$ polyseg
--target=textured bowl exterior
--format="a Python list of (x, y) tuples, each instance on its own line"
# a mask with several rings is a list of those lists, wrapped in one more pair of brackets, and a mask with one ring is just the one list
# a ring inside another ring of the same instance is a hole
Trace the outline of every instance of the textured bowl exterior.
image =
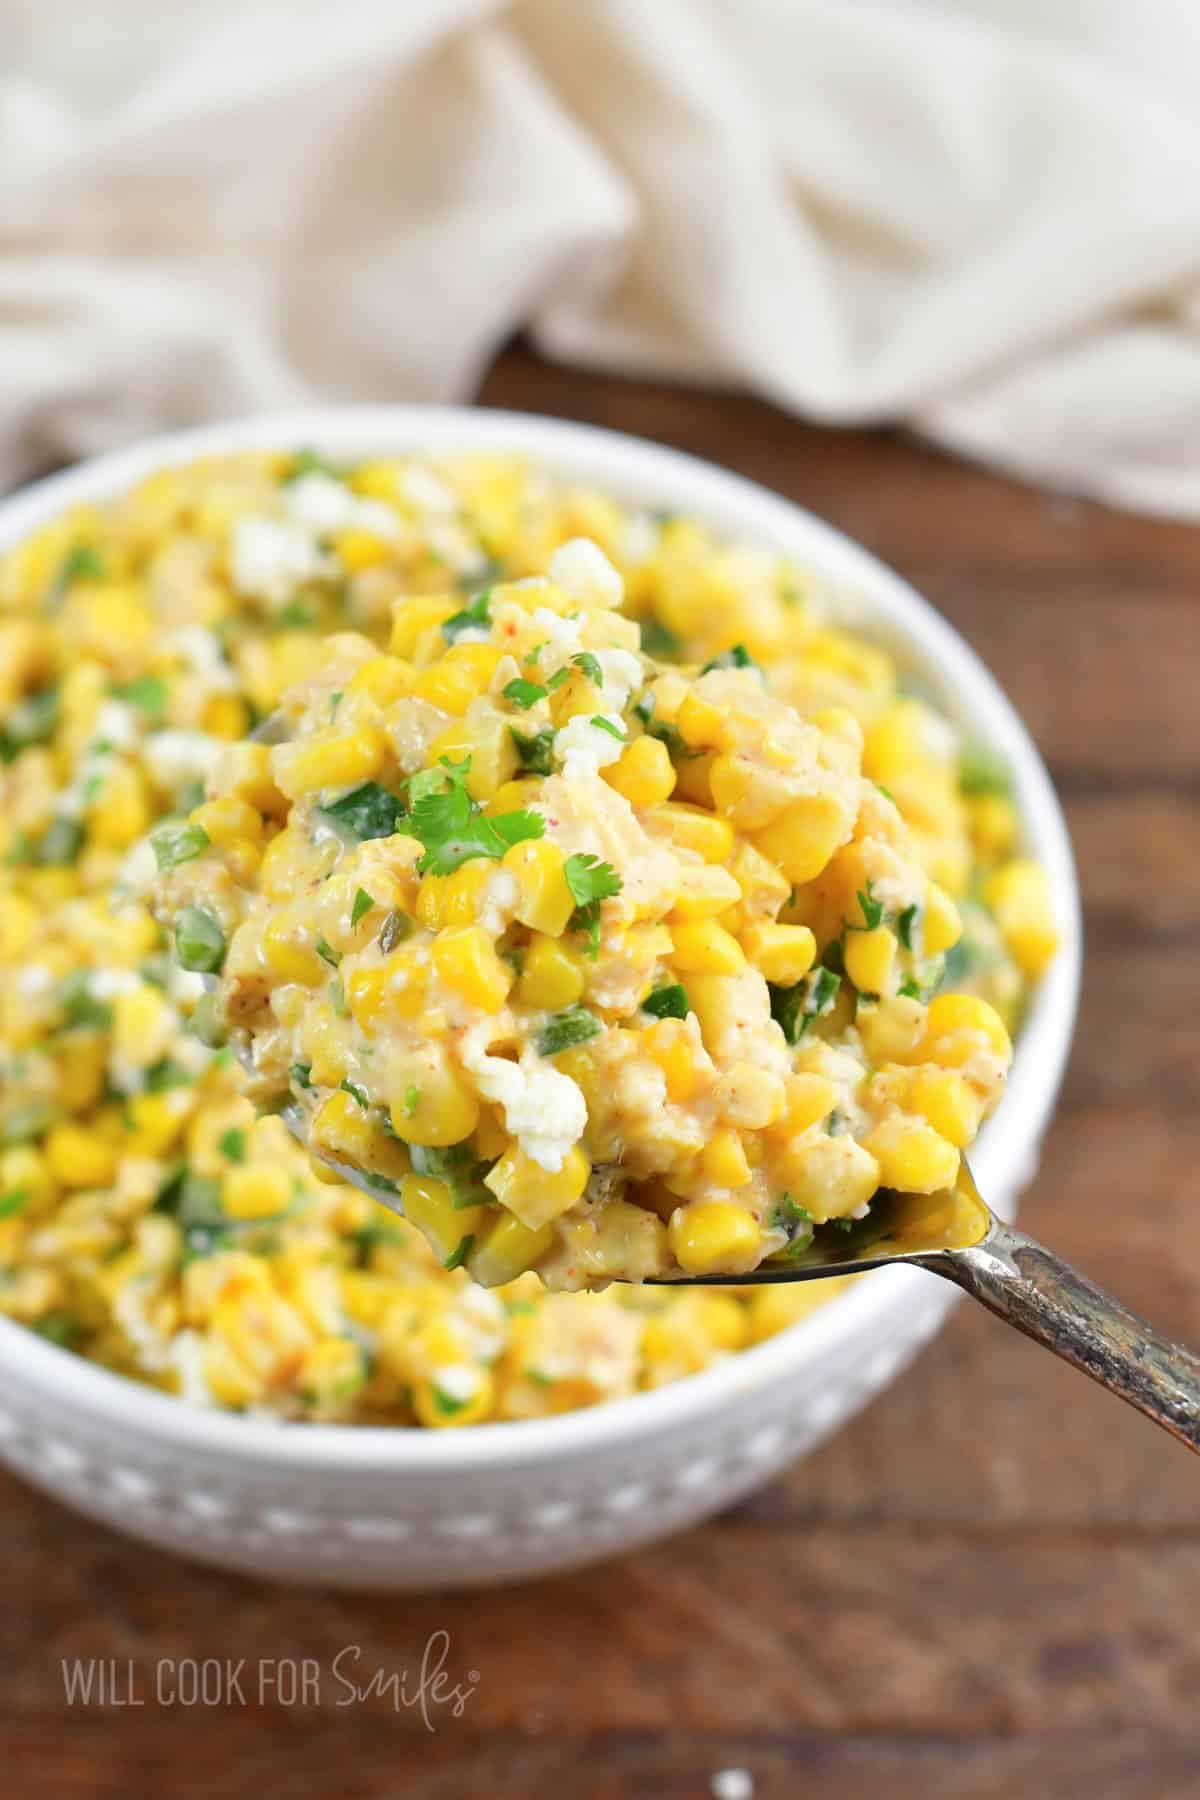
[[(680, 1384), (556, 1419), (437, 1432), (281, 1423), (194, 1409), (80, 1360), (0, 1318), (0, 1459), (39, 1488), (116, 1529), (207, 1562), (280, 1579), (354, 1588), (443, 1588), (539, 1576), (630, 1549), (688, 1525), (735, 1501), (832, 1434), (896, 1376), (942, 1323), (957, 1294), (939, 1278), (906, 1268), (877, 1272), (789, 1331)], [(0, 503), (0, 552), (66, 505), (115, 495), (158, 465), (260, 445), (306, 444), (336, 457), (410, 451), (514, 450), (570, 481), (592, 482), (631, 502), (699, 515), (727, 535), (776, 544), (845, 589), (844, 617), (869, 627), (924, 673), (949, 713), (1009, 758), (1032, 852), (1047, 865), (1058, 908), (1063, 948), (1030, 1007), (1006, 1096), (971, 1157), (981, 1188), (1007, 1217), (1032, 1174), (1070, 1046), (1081, 961), (1078, 892), (1066, 827), (1034, 745), (993, 679), (949, 626), (896, 575), (813, 516), (739, 477), (638, 439), (536, 417), (463, 408), (335, 409), (251, 420), (156, 440), (82, 466)]]

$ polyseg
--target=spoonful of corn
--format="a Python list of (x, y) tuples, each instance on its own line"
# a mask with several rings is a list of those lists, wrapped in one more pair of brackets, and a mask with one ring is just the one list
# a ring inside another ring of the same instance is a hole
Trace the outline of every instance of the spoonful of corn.
[[(398, 602), (392, 656), (350, 632), (325, 640), (319, 672), (287, 693), (263, 740), (230, 745), (212, 771), (204, 804), (155, 835), (156, 905), (184, 966), (215, 979), (211, 1023), (242, 1057), (251, 1098), (278, 1111), (315, 1158), (410, 1218), (447, 1266), (494, 1286), (534, 1268), (548, 1286), (570, 1289), (626, 1281), (794, 1281), (908, 1260), (947, 1276), (1200, 1448), (1197, 1366), (990, 1214), (971, 1186), (962, 1156), (1001, 1094), (1013, 1050), (1001, 1013), (980, 993), (955, 990), (945, 961), (964, 925), (893, 796), (863, 772), (863, 726), (838, 705), (802, 714), (771, 694), (754, 662), (738, 647), (698, 670), (655, 663), (601, 581), (566, 586), (551, 576), (496, 586), (457, 610)], [(1028, 938), (1048, 955), (1053, 936), (1044, 920)]]

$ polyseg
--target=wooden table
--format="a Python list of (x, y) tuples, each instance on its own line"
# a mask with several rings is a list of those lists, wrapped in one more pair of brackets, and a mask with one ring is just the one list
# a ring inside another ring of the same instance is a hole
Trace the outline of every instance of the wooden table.
[[(718, 1521), (641, 1555), (550, 1582), (491, 1594), (367, 1597), (285, 1590), (204, 1570), (133, 1545), (1, 1477), (0, 1727), (17, 1796), (338, 1796), (348, 1800), (656, 1796), (702, 1800), (715, 1770), (749, 1769), (762, 1796), (836, 1800), (1183, 1800), (1200, 1794), (1200, 1525), (1196, 1464), (1139, 1418), (978, 1311), (962, 1308), (912, 1374), (820, 1453)], [(760, 404), (552, 371), (514, 350), (491, 373), (485, 400), (623, 427), (721, 461), (815, 508), (894, 564), (944, 610), (1000, 676), (1041, 743), (1070, 814), (1087, 904), (1087, 975), (1078, 1044), (1026, 1222), (1171, 1331), (1200, 1339), (1200, 1035), (1200, 533), (1031, 493), (888, 434), (811, 430)], [(339, 1648), (361, 1646), (361, 1671), (415, 1669), (431, 1632), (450, 1633), (449, 1671), (481, 1674), (465, 1716), (428, 1734), (417, 1711), (394, 1712), (386, 1695), (342, 1709), (327, 1670)], [(246, 1659), (245, 1702), (184, 1707), (154, 1702), (155, 1665), (188, 1658)], [(66, 1705), (59, 1659), (80, 1654), (131, 1662), (144, 1708)], [(289, 1704), (256, 1690), (258, 1660), (306, 1657), (325, 1668), (322, 1705)]]

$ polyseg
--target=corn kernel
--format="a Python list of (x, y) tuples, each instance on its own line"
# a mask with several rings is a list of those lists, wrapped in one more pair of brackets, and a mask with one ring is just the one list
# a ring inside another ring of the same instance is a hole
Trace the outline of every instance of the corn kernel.
[(867, 1136), (865, 1147), (879, 1164), (880, 1185), (912, 1193), (932, 1193), (951, 1186), (958, 1173), (959, 1151), (929, 1124), (897, 1115), (883, 1121)]
[(335, 534), (332, 541), (334, 554), (348, 573), (352, 574), (376, 567), (387, 562), (392, 554), (392, 545), (385, 539), (368, 530), (352, 526)]
[(562, 935), (575, 909), (575, 901), (565, 879), (563, 852), (543, 838), (519, 842), (506, 852), (501, 865), (516, 878), (518, 896), (514, 911), (516, 919), (532, 929), (552, 937)]
[(825, 1077), (811, 1072), (794, 1072), (785, 1077), (785, 1106), (780, 1118), (767, 1128), (774, 1137), (791, 1138), (799, 1135), (826, 1118), (833, 1110), (837, 1102), (837, 1091), (833, 1083)]
[(590, 1173), (590, 1161), (578, 1144), (568, 1150), (558, 1171), (547, 1171), (513, 1144), (483, 1179), (500, 1202), (529, 1230), (536, 1231), (569, 1210), (584, 1193)]
[(474, 1237), (486, 1214), (483, 1206), (456, 1207), (448, 1185), (438, 1178), (410, 1173), (400, 1183), (400, 1198), (403, 1213), (429, 1241), (438, 1257), (444, 1263), (462, 1254), (463, 1239)]
[(525, 955), (517, 990), (517, 998), (523, 1005), (553, 1011), (569, 1006), (582, 997), (586, 984), (586, 978), (578, 957), (558, 940), (539, 933), (534, 936)]
[(719, 1115), (727, 1124), (749, 1130), (760, 1131), (778, 1123), (787, 1110), (787, 1097), (784, 1077), (748, 1061), (736, 1061), (720, 1074), (714, 1090), (714, 1099)]
[(943, 953), (959, 940), (962, 934), (962, 923), (956, 904), (939, 884), (932, 882), (928, 889), (923, 925), (923, 947), (925, 954), (931, 956)]
[(734, 937), (712, 919), (700, 919), (681, 923), (671, 928), (673, 947), (670, 959), (678, 970), (731, 976), (745, 968), (745, 957), (741, 947)]
[(466, 712), (468, 705), (488, 688), (503, 653), (498, 646), (482, 643), (454, 644), (439, 660), (419, 672), (414, 683), (413, 694), (443, 711), (460, 716)]
[(925, 1067), (914, 1071), (908, 1089), (908, 1105), (929, 1123), (938, 1134), (958, 1149), (964, 1149), (974, 1140), (982, 1117), (983, 1101), (971, 1086), (957, 1071)]
[(292, 1196), (292, 1179), (285, 1168), (265, 1163), (248, 1163), (227, 1170), (222, 1178), (221, 1193), (222, 1209), (229, 1217), (240, 1220), (257, 1220), (283, 1213), (290, 1204)]
[(394, 656), (378, 656), (361, 665), (350, 680), (346, 692), (366, 696), (385, 708), (406, 697), (411, 693), (415, 676), (410, 664)]
[(244, 839), (256, 841), (262, 837), (262, 820), (258, 812), (244, 800), (230, 795), (202, 803), (191, 815), (191, 823), (200, 826), (214, 845), (223, 846)]
[(271, 968), (283, 981), (315, 986), (328, 979), (332, 972), (329, 965), (318, 955), (310, 940), (310, 923), (303, 908), (298, 906), (282, 906), (271, 913), (263, 929), (262, 947), (265, 958)]
[(69, 1122), (65, 1122), (51, 1128), (44, 1143), (44, 1154), (47, 1168), (53, 1179), (68, 1188), (96, 1188), (108, 1185), (114, 1177), (118, 1166), (117, 1150), (100, 1138), (96, 1132)]
[(39, 925), (39, 910), (23, 897), (15, 894), (0, 894), (0, 960), (15, 961), (33, 940)]
[(853, 824), (853, 815), (847, 801), (839, 794), (822, 792), (794, 801), (774, 820), (755, 834), (754, 843), (761, 853), (778, 867), (790, 882), (801, 884), (813, 880), (823, 871), (840, 845), (848, 840)]
[(741, 1137), (735, 1129), (721, 1128), (712, 1133), (700, 1154), (699, 1167), (704, 1180), (720, 1187), (733, 1189), (747, 1185), (752, 1176)]
[(659, 739), (644, 734), (632, 742), (615, 763), (603, 771), (604, 779), (638, 809), (649, 807), (668, 800), (676, 784), (676, 774), (667, 746)]
[(478, 1122), (480, 1106), (478, 1095), (453, 1066), (443, 1044), (435, 1039), (415, 1050), (390, 1056), (387, 1069), (392, 1128), (396, 1136), (407, 1143), (431, 1147), (446, 1147), (469, 1137)]
[(434, 1429), (457, 1428), (474, 1424), (490, 1415), (494, 1402), (494, 1383), (490, 1370), (476, 1367), (469, 1371), (475, 1382), (471, 1394), (460, 1396), (457, 1384), (453, 1393), (440, 1386), (434, 1377), (423, 1378), (414, 1383), (412, 1394), (413, 1409), (422, 1425)]
[(205, 704), (201, 719), (202, 729), (210, 735), (231, 742), (239, 741), (250, 729), (250, 717), (244, 701), (237, 694), (221, 693), (212, 695)]
[(488, 1013), (495, 1013), (504, 1003), (514, 978), (513, 970), (498, 954), (491, 939), (480, 925), (468, 925), (440, 932), (434, 942), (432, 955), (435, 967), (442, 980), (471, 1004)]
[(931, 1044), (959, 1032), (982, 1035), (992, 1050), (1004, 1058), (1010, 1057), (1012, 1047), (1008, 1032), (994, 1007), (977, 996), (951, 993), (936, 996), (930, 1003), (926, 1018), (926, 1037)]
[(811, 968), (816, 957), (816, 939), (808, 926), (783, 924), (765, 921), (746, 927), (741, 936), (742, 947), (751, 963), (772, 984), (790, 986), (798, 982)]
[(436, 630), (461, 607), (451, 595), (404, 596), (395, 603), (389, 645), (390, 652), (395, 657), (412, 660), (422, 641), (429, 632)]
[(387, 748), (383, 733), (373, 728), (365, 729), (304, 743), (279, 745), (273, 753), (272, 767), (275, 779), (282, 792), (291, 798), (325, 787), (346, 786), (366, 781), (379, 773), (384, 764)]
[(709, 864), (681, 863), (680, 870), (682, 884), (669, 917), (671, 922), (712, 917), (724, 913), (739, 902), (741, 891), (736, 880), (727, 869)]
[(691, 850), (706, 862), (716, 864), (726, 862), (732, 850), (734, 838), (733, 829), (728, 820), (700, 807), (678, 802), (666, 802), (647, 809), (646, 822), (652, 832), (660, 832), (678, 847)]
[(847, 975), (861, 994), (881, 995), (887, 992), (892, 979), (897, 953), (897, 940), (887, 927), (881, 924), (869, 930), (847, 932), (844, 945), (844, 956)]
[(533, 1268), (548, 1251), (554, 1240), (554, 1225), (550, 1223), (536, 1229), (527, 1228), (514, 1214), (507, 1214), (491, 1226), (477, 1246), (469, 1264), (472, 1277), (483, 1286), (492, 1287), (510, 1282), (527, 1269)]
[(760, 1251), (762, 1236), (758, 1223), (748, 1211), (729, 1202), (706, 1201), (679, 1208), (672, 1216), (669, 1226), (670, 1245), (679, 1266), (687, 1274), (734, 1273), (748, 1272), (754, 1266)]
[(1033, 981), (1042, 974), (1055, 954), (1058, 942), (1051, 906), (1048, 881), (1044, 871), (1033, 861), (1018, 859), (1005, 864), (989, 877), (984, 887), (984, 901), (994, 913), (1005, 943), (1025, 975)]
[(314, 1150), (339, 1162), (385, 1176), (389, 1179), (400, 1179), (409, 1172), (411, 1165), (407, 1152), (364, 1110), (350, 1093), (338, 1089), (324, 1101), (311, 1122), (311, 1145)]

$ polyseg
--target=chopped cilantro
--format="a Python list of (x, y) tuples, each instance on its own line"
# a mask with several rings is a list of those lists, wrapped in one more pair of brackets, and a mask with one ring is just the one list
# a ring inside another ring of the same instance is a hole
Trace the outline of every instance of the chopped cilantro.
[(53, 820), (37, 846), (37, 862), (47, 866), (60, 866), (73, 864), (78, 857), (84, 841), (84, 829), (79, 820), (61, 815)]
[(246, 1155), (246, 1135), (244, 1129), (232, 1127), (222, 1133), (218, 1141), (218, 1147), (222, 1155), (229, 1161), (236, 1164), (244, 1163)]
[(0, 761), (11, 762), (27, 747), (48, 741), (53, 734), (58, 719), (59, 697), (57, 685), (51, 685), (24, 697), (11, 707), (0, 730)]
[(685, 988), (679, 983), (662, 986), (652, 991), (642, 1003), (642, 1010), (657, 1018), (667, 1018), (684, 1019), (689, 1014), (690, 1008)]
[(319, 452), (310, 448), (302, 448), (293, 457), (291, 467), (284, 479), (285, 486), (308, 475), (321, 474), (340, 480), (340, 471)]
[(603, 671), (597, 657), (592, 652), (584, 651), (571, 656), (571, 664), (581, 672), (587, 680), (597, 687), (603, 687), (604, 683)]
[(677, 658), (682, 647), (679, 637), (657, 618), (652, 616), (641, 620), (641, 647), (643, 654), (656, 660), (671, 660)]
[(63, 589), (77, 580), (102, 580), (106, 572), (105, 561), (101, 553), (93, 546), (85, 544), (77, 544), (66, 554), (58, 570), (57, 583)]
[(350, 922), (352, 930), (356, 928), (362, 919), (376, 904), (374, 898), (364, 889), (359, 887), (356, 892), (352, 907)]
[(521, 677), (517, 677), (507, 683), (503, 691), (503, 697), (524, 710), (528, 710), (540, 700), (547, 697), (548, 689), (544, 686)]
[(984, 744), (965, 745), (960, 752), (958, 766), (958, 777), (960, 789), (969, 796), (990, 795), (1008, 796), (1011, 792), (1011, 776), (1006, 759), (998, 752)]
[(624, 742), (626, 735), (622, 727), (614, 723), (603, 715), (593, 715), (589, 721), (592, 726), (605, 732), (620, 742)]
[(277, 616), (276, 622), (286, 629), (300, 630), (313, 628), (318, 622), (319, 616), (317, 607), (313, 601), (303, 596), (296, 596), (286, 604)]
[(826, 1131), (829, 1136), (834, 1137), (847, 1134), (849, 1128), (848, 1123), (844, 1115), (835, 1108), (828, 1116), (826, 1122)]
[(355, 788), (337, 800), (322, 807), (322, 812), (360, 840), (390, 837), (398, 831), (404, 815), (403, 803), (397, 795), (375, 782), (366, 782)]
[(488, 819), (467, 792), (466, 777), (472, 763), (469, 755), (457, 763), (444, 756), (438, 768), (420, 772), (410, 780), (410, 812), (403, 829), (420, 840), (425, 851), (417, 866), (421, 873), (450, 874), (468, 860), (480, 856), (499, 860), (514, 843), (544, 835), (544, 821), (539, 813), (518, 810)]
[(58, 1117), (57, 1111), (48, 1100), (32, 1100), (11, 1110), (0, 1122), (0, 1144), (9, 1147), (30, 1142), (41, 1138)]
[(544, 727), (534, 735), (525, 735), (510, 725), (510, 732), (524, 771), (528, 773), (547, 775), (551, 773), (552, 767), (551, 757), (555, 733), (552, 727)]
[(443, 622), (442, 634), (448, 643), (453, 643), (466, 631), (488, 626), (491, 622), (490, 611), (491, 589), (484, 589), (473, 597), (468, 606)]
[(163, 677), (151, 674), (144, 674), (129, 682), (112, 684), (111, 691), (114, 697), (134, 707), (143, 714), (149, 723), (160, 723), (165, 715), (169, 692), (168, 683)]
[(721, 652), (703, 665), (701, 670), (701, 674), (720, 669), (753, 669), (761, 675), (761, 667), (742, 643), (738, 643)]
[(323, 935), (319, 935), (316, 941), (315, 948), (317, 954), (330, 966), (335, 969), (339, 967), (342, 960), (342, 954), (330, 946)]
[(622, 879), (611, 866), (593, 854), (575, 853), (567, 858), (563, 871), (569, 890), (576, 903), (570, 922), (571, 928), (587, 932), (590, 953), (593, 958), (598, 954), (600, 934), (600, 908), (602, 900), (615, 896), (622, 888)]
[(882, 922), (884, 915), (884, 904), (874, 897), (872, 880), (868, 879), (865, 890), (858, 890), (857, 897), (864, 922), (862, 926), (849, 926), (850, 929), (870, 931), (878, 927)]
[(899, 915), (897, 922), (897, 928), (899, 939), (903, 947), (911, 951), (916, 947), (914, 941), (914, 931), (920, 915), (920, 907), (915, 903), (905, 908)]
[(81, 1327), (78, 1321), (64, 1309), (56, 1309), (46, 1313), (34, 1323), (33, 1329), (37, 1335), (62, 1348), (70, 1348), (77, 1342), (81, 1333)]
[(908, 978), (901, 985), (898, 991), (900, 996), (912, 998), (918, 1000), (922, 999), (922, 990), (916, 979)]
[(30, 1196), (28, 1189), (16, 1188), (0, 1194), (0, 1220), (11, 1217), (22, 1211), (28, 1203)]
[(168, 826), (161, 829), (152, 836), (151, 841), (158, 869), (164, 872), (198, 856), (208, 847), (210, 841), (206, 832), (201, 826), (194, 824), (185, 824), (180, 826)]
[(313, 1085), (311, 1079), (311, 1065), (297, 1064), (291, 1065), (289, 1072), (292, 1079), (298, 1086), (304, 1089), (310, 1089)]
[(152, 1093), (160, 1093), (173, 1088), (191, 1085), (194, 1078), (192, 1072), (182, 1063), (166, 1056), (147, 1069), (145, 1077), (146, 1091)]
[(64, 1014), (64, 1022), (67, 1027), (93, 1028), (103, 1030), (112, 1025), (113, 1010), (110, 1004), (95, 997), (91, 991), (89, 971), (77, 970), (64, 977), (58, 988), (58, 1000)]
[(475, 1239), (473, 1234), (467, 1234), (461, 1239), (453, 1252), (444, 1260), (443, 1267), (448, 1271), (452, 1271), (464, 1265), (474, 1245)]
[(554, 1014), (537, 1037), (537, 1050), (544, 1057), (552, 1057), (566, 1049), (586, 1042), (600, 1033), (603, 1028), (596, 1016), (584, 1006), (576, 1005)]
[(788, 1043), (798, 1043), (812, 1019), (829, 1013), (835, 1004), (841, 981), (840, 975), (822, 965), (790, 988), (769, 986), (772, 1016), (780, 1026)]
[(368, 1110), (370, 1103), (366, 1091), (360, 1086), (346, 1077), (340, 1084), (341, 1089), (349, 1094), (363, 1110)]
[(410, 1152), (414, 1172), (435, 1177), (445, 1183), (449, 1190), (453, 1207), (459, 1210), (494, 1201), (494, 1196), (483, 1184), (482, 1178), (491, 1165), (488, 1161), (479, 1159), (469, 1141), (465, 1141), (440, 1149), (411, 1145)]
[(176, 954), (181, 965), (186, 970), (202, 973), (215, 973), (221, 968), (226, 954), (226, 939), (220, 923), (209, 910), (189, 905), (181, 910), (175, 921)]

